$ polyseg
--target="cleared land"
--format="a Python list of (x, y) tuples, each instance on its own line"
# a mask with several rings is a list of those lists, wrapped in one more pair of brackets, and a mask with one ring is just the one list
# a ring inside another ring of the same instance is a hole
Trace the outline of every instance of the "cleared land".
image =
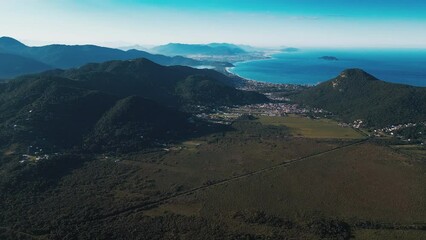
[(337, 122), (329, 119), (312, 119), (305, 117), (295, 115), (291, 115), (287, 117), (272, 117), (260, 116), (258, 121), (265, 125), (281, 126), (285, 126), (290, 128), (290, 132), (295, 136), (310, 138), (327, 138), (350, 139), (355, 139), (364, 137), (361, 133), (349, 127), (343, 127), (339, 126)]
[[(230, 225), (237, 231), (247, 231), (247, 226), (235, 220), (234, 214), (245, 211), (254, 212), (265, 212), (270, 215), (286, 219), (309, 219), (317, 217), (322, 217), (343, 219), (354, 225), (360, 222), (369, 221), (386, 224), (395, 223), (409, 225), (415, 223), (424, 225), (426, 217), (426, 191), (423, 187), (426, 183), (426, 166), (415, 158), (402, 154), (387, 147), (371, 143), (367, 143), (340, 149), (327, 153), (287, 166), (279, 167), (271, 171), (212, 187), (194, 195), (173, 200), (145, 214), (157, 215), (166, 212), (171, 212), (192, 216), (199, 216), (212, 219), (220, 219)], [(376, 239), (396, 239), (406, 236), (414, 239), (424, 235), (425, 231), (407, 230), (379, 230), (357, 229), (354, 234), (361, 239), (367, 239), (372, 236)], [(279, 159), (280, 154), (275, 151), (266, 150), (262, 153), (268, 159)], [(272, 234), (274, 230), (268, 227), (256, 226), (264, 233)], [(259, 146), (249, 145), (246, 147), (256, 152), (266, 146), (261, 144)], [(305, 146), (297, 151), (308, 150), (311, 143), (305, 142)], [(287, 144), (298, 139), (308, 142), (307, 138), (293, 138)], [(405, 147), (419, 151), (417, 147)], [(240, 159), (249, 159), (250, 154)], [(227, 151), (236, 147), (231, 145)], [(256, 156), (253, 160), (263, 158)], [(201, 154), (207, 149), (201, 149)], [(295, 131), (302, 131), (301, 127)], [(302, 124), (302, 129), (307, 124)], [(303, 153), (309, 155), (308, 151)], [(291, 120), (296, 121), (296, 117)]]
[(310, 158), (310, 159), (269, 172), (231, 183), (226, 186), (219, 186), (205, 192), (202, 201), (206, 209), (203, 214), (214, 214), (246, 209), (256, 209), (285, 216), (296, 216), (301, 213), (311, 215), (319, 213), (340, 218), (404, 223), (423, 222), (426, 218), (425, 190), (426, 178), (424, 166), (413, 163), (408, 159), (387, 149), (373, 144), (364, 144), (346, 148)]

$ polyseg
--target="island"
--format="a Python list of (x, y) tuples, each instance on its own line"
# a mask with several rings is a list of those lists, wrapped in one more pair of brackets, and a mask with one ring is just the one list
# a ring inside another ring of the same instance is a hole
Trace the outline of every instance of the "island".
[(330, 61), (338, 61), (339, 59), (337, 57), (333, 56), (321, 56), (323, 57), (319, 57), (319, 59)]

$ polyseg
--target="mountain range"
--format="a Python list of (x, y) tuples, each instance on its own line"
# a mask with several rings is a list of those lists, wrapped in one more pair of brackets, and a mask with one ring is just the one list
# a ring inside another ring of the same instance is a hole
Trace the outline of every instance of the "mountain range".
[(170, 56), (182, 55), (183, 56), (197, 55), (222, 56), (244, 54), (248, 53), (243, 49), (244, 48), (237, 45), (226, 43), (221, 43), (199, 44), (191, 44), (173, 43), (169, 43), (169, 44), (158, 46), (151, 49), (153, 52)]
[(8, 37), (0, 37), (0, 79), (11, 78), (19, 75), (40, 72), (49, 69), (66, 69), (81, 66), (88, 63), (97, 63), (114, 60), (127, 60), (141, 58), (145, 58), (159, 64), (169, 66), (173, 65), (196, 66), (206, 65), (223, 67), (231, 65), (223, 62), (205, 61), (200, 61), (180, 56), (169, 57), (164, 55), (152, 54), (144, 51), (134, 50), (129, 50), (125, 51), (117, 49), (102, 47), (94, 45), (63, 45), (57, 44), (38, 47), (29, 47), (15, 39)]
[(76, 69), (66, 70), (54, 70), (38, 74), (28, 75), (0, 84), (0, 145), (16, 143), (23, 145), (41, 145), (55, 149), (82, 146), (91, 150), (108, 147), (108, 150), (119, 148), (144, 147), (159, 141), (168, 141), (202, 131), (205, 125), (202, 121), (191, 119), (191, 115), (183, 112), (188, 106), (199, 105), (215, 107), (215, 106), (256, 103), (269, 101), (265, 96), (257, 93), (238, 90), (233, 87), (232, 79), (213, 70), (204, 70), (181, 66), (162, 66), (145, 59), (130, 60), (88, 64)]

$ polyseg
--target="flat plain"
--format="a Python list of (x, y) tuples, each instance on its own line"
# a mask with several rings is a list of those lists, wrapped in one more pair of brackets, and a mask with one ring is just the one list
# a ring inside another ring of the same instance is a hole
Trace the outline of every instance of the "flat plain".
[(293, 135), (308, 138), (330, 138), (351, 139), (355, 139), (365, 137), (360, 132), (350, 127), (343, 127), (338, 125), (338, 122), (330, 119), (313, 119), (297, 115), (290, 115), (287, 117), (269, 117), (263, 116), (259, 117), (259, 122), (265, 125), (282, 126), (288, 127)]
[[(135, 228), (143, 222), (147, 225), (143, 237), (154, 239), (164, 231), (173, 231), (164, 226), (173, 227), (176, 235), (183, 239), (214, 239), (220, 236), (224, 239), (248, 236), (261, 238), (346, 239), (352, 236), (356, 239), (420, 239), (425, 236), (426, 204), (426, 163), (407, 153), (420, 151), (418, 147), (389, 146), (376, 139), (367, 138), (351, 128), (339, 127), (336, 122), (325, 120), (315, 120), (294, 116), (287, 118), (263, 117), (253, 120), (238, 120), (232, 124), (232, 129), (185, 141), (164, 147), (148, 153), (136, 153), (124, 155), (100, 155), (59, 180), (54, 187), (36, 194), (31, 200), (16, 194), (9, 202), (14, 204), (3, 208), (4, 216), (3, 223), (21, 223), (12, 230), (21, 237), (26, 234), (37, 239), (52, 239), (52, 232), (60, 236), (86, 231), (88, 237), (111, 237), (128, 228)], [(129, 237), (142, 235), (133, 232)], [(194, 228), (198, 231), (181, 230)], [(43, 219), (58, 219), (52, 222)], [(16, 214), (23, 211), (29, 214)], [(153, 226), (163, 226), (159, 229)]]

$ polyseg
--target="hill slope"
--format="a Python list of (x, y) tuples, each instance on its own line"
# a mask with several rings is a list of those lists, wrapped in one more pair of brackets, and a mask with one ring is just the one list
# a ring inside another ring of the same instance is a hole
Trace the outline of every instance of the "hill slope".
[(47, 70), (53, 68), (41, 62), (28, 58), (17, 55), (10, 54), (4, 53), (0, 53), (0, 78), (8, 78), (19, 75), (23, 72), (28, 73), (35, 73)]
[(378, 127), (401, 123), (426, 121), (426, 88), (416, 87), (398, 84), (389, 83), (379, 80), (373, 76), (359, 69), (350, 69), (344, 71), (337, 77), (306, 90), (299, 94), (292, 97), (295, 101), (317, 107), (323, 108), (338, 115), (345, 121), (353, 121), (357, 119), (362, 119), (370, 126)]
[(90, 150), (101, 150), (104, 152), (119, 149), (118, 151), (122, 151), (137, 150), (144, 146), (152, 146), (156, 141), (160, 141), (166, 139), (177, 139), (181, 136), (189, 133), (195, 130), (195, 125), (189, 121), (190, 115), (171, 109), (166, 108), (156, 103), (137, 96), (130, 96), (116, 102), (114, 106), (109, 109), (99, 120), (94, 127), (93, 131), (88, 138), (86, 144)]

